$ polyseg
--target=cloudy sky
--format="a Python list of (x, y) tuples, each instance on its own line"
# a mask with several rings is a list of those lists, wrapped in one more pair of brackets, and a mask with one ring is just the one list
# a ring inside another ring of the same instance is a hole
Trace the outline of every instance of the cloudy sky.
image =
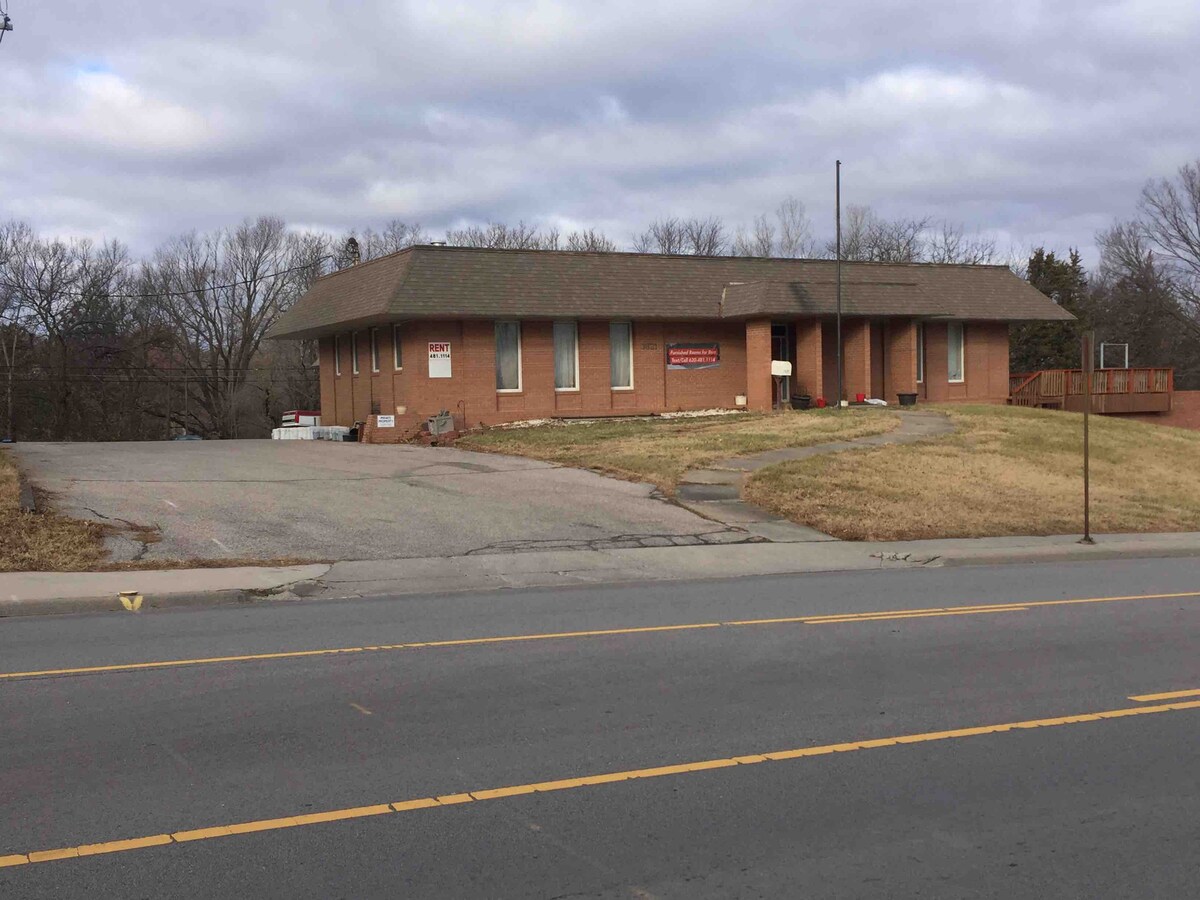
[(791, 193), (806, 202), (822, 236), (831, 232), (833, 159), (844, 160), (844, 199), (890, 215), (934, 216), (988, 232), (1005, 248), (1081, 246), (1090, 255), (1095, 231), (1131, 211), (1142, 183), (1200, 157), (1200, 4), (1193, 0), (951, 2), (896, 0), (817, 2), (462, 0), (319, 2), (312, 0), (215, 0), (195, 5), (131, 0), (4, 0), (17, 28), (0, 45), (0, 218), (19, 218), (51, 233), (121, 237), (141, 252), (170, 235), (272, 212), (294, 224), (337, 231), (401, 218), (434, 230), (490, 220), (599, 227), (623, 243), (657, 215), (715, 215), (743, 223)]

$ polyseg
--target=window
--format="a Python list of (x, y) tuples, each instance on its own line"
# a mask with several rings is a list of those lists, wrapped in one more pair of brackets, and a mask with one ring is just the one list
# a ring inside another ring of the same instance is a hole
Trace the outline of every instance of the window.
[(610, 361), (611, 387), (615, 390), (628, 390), (633, 388), (632, 333), (632, 326), (630, 322), (610, 322)]
[(379, 372), (379, 328), (371, 328), (369, 335), (370, 343), (371, 365), (372, 372)]
[(342, 343), (340, 335), (334, 335), (333, 348), (335, 375), (339, 376), (342, 374), (341, 369), (341, 345)]
[(916, 328), (916, 383), (924, 383), (925, 373), (925, 327), (923, 323), (917, 323)]
[(352, 373), (355, 375), (359, 374), (358, 343), (358, 332), (351, 332), (351, 340), (350, 345), (352, 361)]
[(554, 321), (553, 326), (555, 389), (561, 391), (573, 391), (578, 389), (578, 344), (577, 323), (573, 321)]
[(515, 321), (498, 321), (495, 326), (496, 364), (496, 391), (521, 391), (521, 340), (520, 323)]
[(960, 323), (949, 323), (947, 327), (948, 369), (948, 380), (953, 383), (959, 383), (964, 382), (964, 325)]
[(393, 332), (394, 369), (399, 370), (403, 369), (402, 348), (402, 335), (400, 325), (393, 325)]

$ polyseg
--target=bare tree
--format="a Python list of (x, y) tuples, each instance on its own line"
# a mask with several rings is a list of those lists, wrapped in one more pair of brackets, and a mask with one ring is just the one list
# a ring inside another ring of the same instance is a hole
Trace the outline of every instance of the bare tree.
[(729, 245), (724, 223), (717, 217), (682, 219), (672, 217), (653, 221), (645, 231), (634, 237), (633, 246), (636, 252), (676, 255), (717, 256), (727, 252)]
[(27, 226), (15, 226), (6, 230), (2, 287), (8, 309), (21, 309), (28, 315), (27, 322), (43, 336), (49, 348), (47, 374), (53, 386), (54, 408), (52, 435), (57, 440), (69, 439), (79, 416), (71, 397), (76, 379), (71, 375), (79, 346), (89, 344), (92, 358), (112, 353), (122, 330), (120, 321), (126, 309), (113, 298), (126, 286), (130, 262), (126, 248), (116, 241), (96, 245), (89, 241), (42, 240)]
[(266, 217), (205, 235), (193, 233), (172, 240), (156, 253), (153, 264), (146, 268), (147, 281), (162, 291), (157, 306), (164, 318), (171, 344), (167, 369), (181, 372), (193, 390), (189, 421), (177, 423), (188, 429), (223, 438), (238, 436), (237, 400), (265, 334), (277, 316), (295, 300), (313, 276), (313, 244), (287, 232), (281, 219)]
[(805, 258), (816, 255), (816, 247), (812, 237), (811, 225), (804, 204), (794, 197), (788, 197), (774, 210), (774, 222), (765, 214), (757, 215), (749, 232), (739, 228), (733, 242), (734, 255), (762, 257)]
[(1175, 180), (1163, 179), (1150, 182), (1144, 187), (1139, 205), (1141, 230), (1149, 244), (1159, 251), (1161, 263), (1166, 267), (1194, 317), (1200, 313), (1200, 158), (1193, 163), (1186, 164), (1179, 169)]
[(733, 253), (738, 256), (757, 257), (762, 258), (776, 256), (776, 249), (775, 228), (764, 213), (755, 218), (751, 231), (747, 232), (740, 227), (735, 235), (733, 243)]
[(980, 234), (968, 235), (962, 226), (943, 221), (937, 229), (931, 230), (926, 239), (923, 254), (924, 261), (937, 263), (988, 264), (995, 262), (997, 255), (995, 240)]
[(351, 237), (358, 242), (361, 261), (370, 260), (395, 253), (417, 244), (428, 243), (429, 236), (420, 224), (393, 219), (386, 223), (380, 232), (367, 227), (360, 233), (353, 229), (332, 243), (333, 269), (346, 268), (352, 261), (344, 249)]
[(680, 255), (685, 253), (685, 236), (683, 222), (677, 218), (671, 217), (653, 221), (645, 231), (634, 237), (633, 246), (635, 251), (643, 253), (655, 253), (671, 255)]
[(812, 227), (804, 204), (795, 197), (786, 197), (776, 209), (779, 236), (774, 255), (787, 258), (805, 258), (816, 255), (816, 246), (812, 236)]
[(31, 233), (29, 226), (23, 223), (10, 222), (0, 227), (0, 357), (5, 368), (5, 426), (2, 434), (11, 440), (15, 434), (14, 423), (13, 389), (20, 337), (26, 332), (28, 311), (23, 294), (13, 288), (9, 283), (8, 269), (17, 251), (18, 245), (26, 244)]
[(581, 231), (576, 231), (569, 234), (566, 241), (566, 250), (609, 253), (618, 251), (616, 243), (598, 230), (589, 228)]
[(727, 252), (728, 246), (725, 227), (722, 221), (716, 217), (709, 217), (704, 219), (694, 218), (683, 221), (683, 228), (685, 252), (698, 256), (720, 256)]
[(448, 230), (446, 234), (447, 243), (454, 246), (495, 249), (554, 249), (553, 245), (547, 248), (546, 244), (556, 245), (558, 239), (557, 232), (553, 231), (549, 234), (542, 234), (538, 228), (520, 221), (514, 227), (504, 223), (492, 222), (485, 226), (470, 226), (466, 228)]

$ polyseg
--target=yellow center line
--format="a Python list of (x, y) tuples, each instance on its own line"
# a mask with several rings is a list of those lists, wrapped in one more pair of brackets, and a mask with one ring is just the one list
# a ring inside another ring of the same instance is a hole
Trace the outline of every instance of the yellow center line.
[(744, 755), (524, 784), (483, 789), (398, 801), (390, 803), (236, 823), (80, 846), (26, 852), (0, 856), (0, 868), (11, 867), (95, 855), (130, 851), (155, 846), (204, 840), (432, 808), (459, 805), (530, 794), (583, 788), (631, 780), (667, 777), (724, 768), (798, 759), (919, 743), (958, 739), (1030, 729), (1054, 727), (1178, 711), (1200, 709), (1200, 700), (1151, 706), (1141, 706), (1080, 714), (845, 742)]
[(410, 642), (393, 644), (294, 651), (90, 666), (0, 673), (0, 681), (23, 678), (82, 675), (258, 661), (265, 661), (390, 651), (459, 647), (688, 631), (786, 624), (828, 625), (1022, 611), (1054, 606), (1200, 597), (1200, 591), (1069, 599), (1012, 603), (837, 614), (812, 614), (803, 616), (621, 628)]
[(1139, 702), (1155, 702), (1165, 700), (1170, 700), (1187, 697), (1200, 696), (1200, 689), (1190, 689), (1171, 692), (1152, 694), (1130, 696), (1128, 699)]

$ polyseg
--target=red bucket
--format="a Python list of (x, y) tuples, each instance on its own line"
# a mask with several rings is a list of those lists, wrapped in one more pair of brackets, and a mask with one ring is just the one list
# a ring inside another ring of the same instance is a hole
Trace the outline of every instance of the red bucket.
[(866, 399), (866, 393), (856, 393), (855, 397), (856, 403), (864, 403)]
[(815, 402), (817, 408), (825, 408), (827, 404), (825, 397), (818, 397)]

